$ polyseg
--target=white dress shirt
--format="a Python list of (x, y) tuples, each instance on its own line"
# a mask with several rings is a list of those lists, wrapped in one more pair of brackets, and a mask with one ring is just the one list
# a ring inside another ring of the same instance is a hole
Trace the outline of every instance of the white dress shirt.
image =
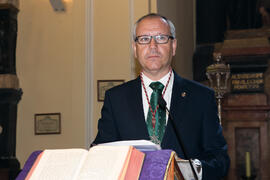
[[(163, 96), (163, 97), (167, 104), (167, 108), (170, 109), (170, 105), (172, 92), (174, 78), (174, 74), (172, 71), (171, 78), (168, 85), (164, 95)], [(142, 73), (142, 77), (149, 100), (150, 103), (150, 101), (152, 92), (154, 91), (152, 89), (149, 85), (153, 82), (157, 82), (152, 80)], [(146, 95), (142, 84), (142, 98), (143, 106), (144, 110), (145, 120), (147, 120), (147, 116), (149, 108), (149, 106)], [(165, 88), (170, 75), (170, 72), (163, 77), (159, 80), (156, 80), (160, 82), (164, 85), (163, 94), (165, 89)], [(168, 120), (168, 115), (166, 111), (166, 124)]]

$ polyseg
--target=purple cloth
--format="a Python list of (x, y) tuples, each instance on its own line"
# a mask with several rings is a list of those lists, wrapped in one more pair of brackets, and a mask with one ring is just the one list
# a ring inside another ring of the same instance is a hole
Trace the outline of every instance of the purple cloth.
[(171, 155), (172, 151), (173, 150), (156, 150), (158, 151), (153, 151), (143, 152), (146, 154), (140, 176), (139, 180), (163, 180), (166, 171), (167, 165)]
[(16, 180), (24, 180), (26, 177), (31, 168), (35, 161), (38, 156), (42, 151), (34, 151), (29, 157), (24, 166), (22, 170), (17, 177)]

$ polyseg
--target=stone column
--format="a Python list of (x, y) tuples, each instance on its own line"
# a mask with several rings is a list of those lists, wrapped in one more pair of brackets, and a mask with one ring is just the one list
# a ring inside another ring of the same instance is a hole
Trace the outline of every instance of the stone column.
[(19, 82), (18, 78), (16, 74), (16, 51), (17, 29), (18, 0), (0, 0), (0, 179), (15, 179), (15, 178), (20, 170), (20, 164), (16, 157), (16, 133), (17, 111), (17, 105), (20, 99), (21, 99), (22, 91), (19, 87)]

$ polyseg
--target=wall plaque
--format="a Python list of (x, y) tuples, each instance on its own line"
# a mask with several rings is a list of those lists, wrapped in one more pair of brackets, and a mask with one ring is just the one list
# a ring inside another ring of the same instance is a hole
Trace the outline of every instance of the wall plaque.
[(109, 89), (113, 87), (121, 84), (124, 83), (124, 80), (98, 80), (97, 83), (97, 90), (98, 96), (97, 94), (98, 100), (99, 101), (104, 101), (105, 96), (105, 92)]
[(251, 72), (249, 73), (236, 73), (232, 74), (231, 79), (231, 91), (234, 92), (263, 92), (264, 90), (264, 84), (263, 73), (261, 72)]
[(59, 113), (48, 113), (46, 114), (35, 114), (35, 133), (36, 135), (47, 134), (60, 134), (61, 132), (61, 114)]

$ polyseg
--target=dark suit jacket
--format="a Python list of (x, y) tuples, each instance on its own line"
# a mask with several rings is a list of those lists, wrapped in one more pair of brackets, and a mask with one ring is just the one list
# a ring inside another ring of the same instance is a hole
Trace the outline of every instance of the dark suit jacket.
[[(203, 172), (203, 180), (217, 180), (226, 175), (228, 170), (230, 161), (227, 152), (227, 145), (222, 134), (222, 129), (218, 122), (217, 109), (214, 92), (208, 88), (198, 83), (184, 79), (175, 73), (174, 80), (171, 103), (170, 110), (172, 116), (176, 123), (177, 129), (187, 152), (188, 158), (197, 158), (202, 162)], [(98, 135), (92, 144), (123, 140), (149, 139), (149, 136), (146, 124), (143, 110), (141, 84), (140, 77), (106, 91), (105, 99), (101, 114), (102, 116), (98, 123)], [(173, 149), (180, 157), (184, 159), (183, 153), (169, 119), (161, 146), (164, 149)], [(181, 96), (184, 91), (186, 96)]]

